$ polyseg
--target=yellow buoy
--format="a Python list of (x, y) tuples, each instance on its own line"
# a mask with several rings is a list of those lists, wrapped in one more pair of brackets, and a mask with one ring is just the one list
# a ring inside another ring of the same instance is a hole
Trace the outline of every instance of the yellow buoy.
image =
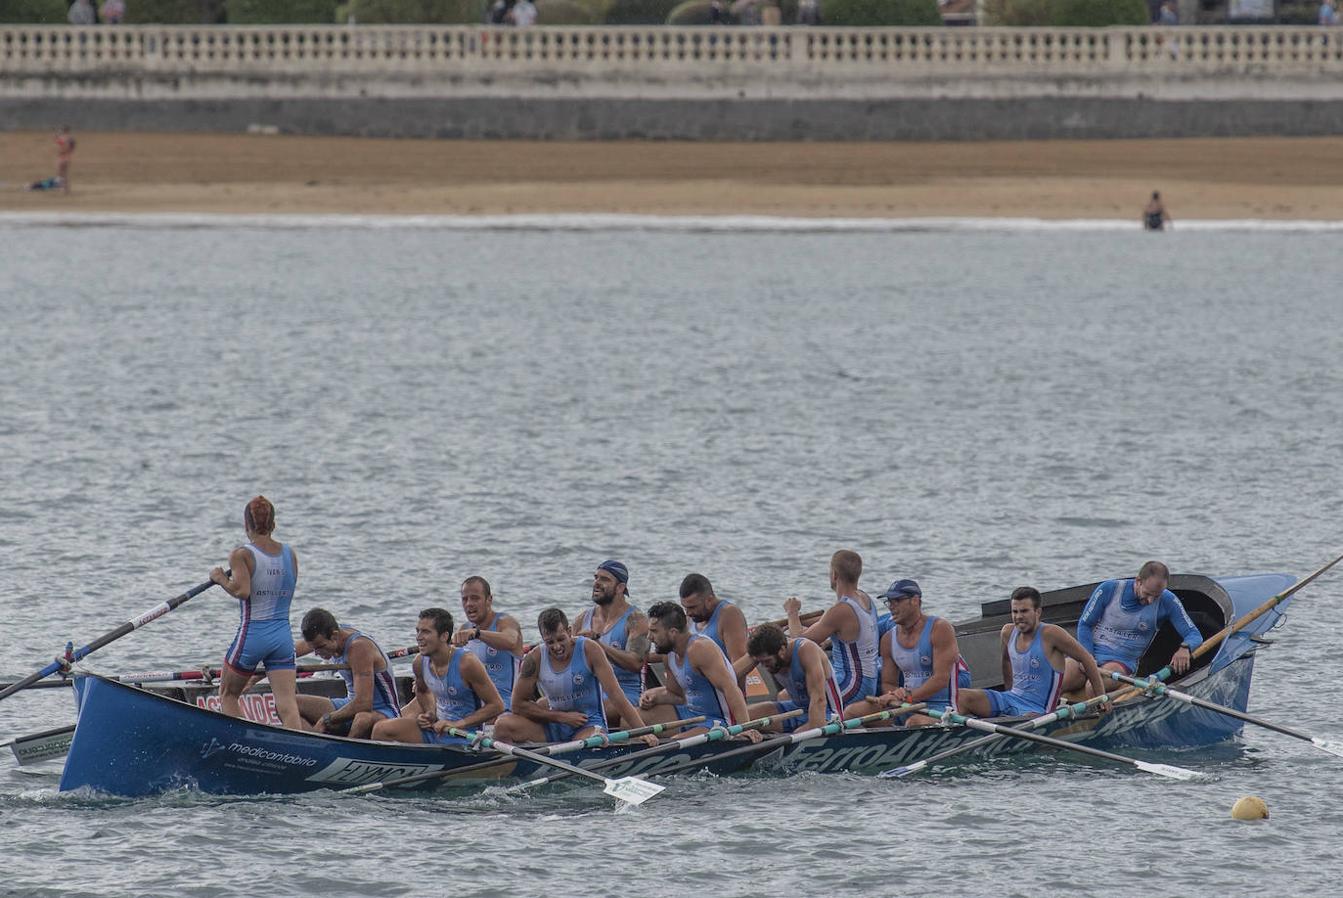
[(1265, 802), (1257, 796), (1245, 796), (1236, 801), (1231, 812), (1234, 819), (1241, 820), (1256, 820), (1269, 818), (1269, 811)]

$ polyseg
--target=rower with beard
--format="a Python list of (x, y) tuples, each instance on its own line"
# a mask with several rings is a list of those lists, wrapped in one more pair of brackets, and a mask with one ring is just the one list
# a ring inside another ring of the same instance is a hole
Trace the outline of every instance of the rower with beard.
[[(513, 691), (512, 710), (499, 717), (495, 725), (495, 736), (503, 742), (559, 742), (605, 734), (609, 730), (603, 700), (603, 692), (618, 710), (626, 728), (644, 727), (644, 721), (621, 689), (605, 653), (594, 639), (573, 636), (566, 615), (558, 607), (542, 611), (537, 622), (543, 644), (534, 647), (523, 659), (519, 676)], [(646, 736), (643, 740), (652, 746), (657, 743), (656, 736)], [(538, 686), (547, 701), (544, 706), (538, 702)]]
[(511, 706), (512, 694), (524, 648), (521, 627), (513, 617), (494, 609), (491, 587), (488, 581), (478, 575), (464, 579), (460, 589), (463, 610), (470, 626), (459, 629), (453, 636), (453, 644), (471, 651), (484, 665), (506, 708)]
[(680, 601), (686, 615), (692, 623), (693, 632), (710, 638), (719, 646), (730, 661), (736, 661), (747, 654), (748, 627), (745, 616), (739, 607), (727, 600), (717, 597), (708, 578), (701, 574), (691, 573), (684, 578), (679, 587)]
[(353, 738), (368, 738), (375, 724), (385, 719), (396, 719), (399, 715), (399, 699), (390, 660), (373, 638), (353, 627), (339, 625), (333, 613), (321, 608), (313, 608), (301, 620), (302, 639), (293, 646), (297, 657), (314, 651), (321, 658), (345, 666), (339, 673), (346, 686), (347, 697), (334, 699), (312, 695), (298, 695), (298, 710), (303, 720), (317, 732), (349, 736)]
[[(608, 560), (599, 565), (594, 575), (591, 598), (594, 604), (576, 616), (576, 636), (594, 639), (605, 652), (623, 692), (631, 704), (637, 704), (644, 689), (644, 668), (649, 645), (647, 616), (628, 603), (628, 568), (620, 561)], [(622, 719), (615, 704), (607, 696), (604, 704), (608, 720), (612, 727), (622, 726)]]
[[(650, 709), (659, 705), (684, 705), (691, 716), (704, 716), (705, 724), (680, 731), (679, 738), (702, 734), (712, 727), (726, 727), (749, 720), (744, 696), (737, 684), (737, 676), (721, 649), (711, 638), (690, 631), (684, 610), (675, 602), (658, 602), (648, 610), (650, 636), (657, 651), (665, 657), (665, 685), (646, 691), (641, 698), (640, 707)], [(746, 735), (752, 742), (760, 740), (758, 731), (750, 730)]]
[(482, 662), (470, 651), (453, 645), (451, 639), (454, 627), (452, 615), (444, 608), (429, 608), (420, 612), (416, 629), (416, 642), (420, 652), (413, 665), (415, 698), (408, 707), (417, 713), (375, 723), (372, 732), (372, 739), (416, 743), (438, 743), (461, 741), (447, 733), (449, 728), (472, 729), (488, 723), (504, 711), (504, 705)]
[(775, 625), (767, 623), (755, 628), (748, 642), (748, 653), (735, 664), (737, 672), (742, 677), (757, 665), (770, 672), (788, 699), (749, 705), (748, 713), (751, 718), (772, 717), (800, 708), (806, 712), (806, 716), (776, 720), (767, 728), (773, 732), (792, 732), (800, 728), (809, 729), (822, 727), (841, 714), (842, 704), (831, 664), (823, 648), (810, 640), (799, 637), (788, 637)]
[(874, 601), (857, 587), (862, 571), (862, 560), (858, 553), (848, 550), (838, 550), (831, 557), (829, 573), (830, 585), (836, 596), (836, 602), (815, 622), (805, 628), (800, 619), (801, 602), (796, 596), (785, 600), (789, 635), (805, 637), (819, 644), (831, 640), (831, 663), (840, 688), (845, 718), (853, 717), (847, 707), (866, 701), (867, 697), (876, 694), (879, 651), (877, 614)]

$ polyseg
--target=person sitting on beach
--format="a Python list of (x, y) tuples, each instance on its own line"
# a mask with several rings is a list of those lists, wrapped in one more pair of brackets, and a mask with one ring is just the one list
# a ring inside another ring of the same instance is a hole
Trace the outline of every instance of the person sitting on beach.
[[(910, 578), (894, 581), (879, 597), (887, 602), (894, 625), (882, 638), (882, 696), (865, 706), (853, 709), (860, 717), (885, 707), (925, 702), (930, 710), (957, 712), (959, 691), (970, 686), (970, 670), (960, 654), (954, 626), (947, 620), (923, 613), (920, 584)], [(903, 721), (907, 727), (936, 723), (935, 718), (925, 714), (911, 714)]]
[(1158, 192), (1154, 191), (1143, 213), (1143, 220), (1144, 226), (1147, 230), (1158, 231), (1162, 230), (1173, 221), (1166, 210)]
[(331, 699), (322, 696), (302, 695), (298, 697), (299, 714), (317, 732), (367, 739), (376, 724), (384, 719), (393, 720), (399, 716), (398, 695), (390, 661), (379, 645), (370, 637), (355, 628), (340, 626), (331, 612), (321, 608), (315, 608), (306, 613), (301, 622), (302, 639), (294, 645), (295, 654), (300, 656), (313, 652), (323, 658), (346, 666), (340, 673), (346, 684), (347, 697)]
[(775, 721), (766, 729), (771, 732), (785, 733), (797, 730), (818, 728), (841, 716), (843, 709), (839, 688), (829, 659), (819, 645), (802, 637), (788, 637), (775, 625), (767, 623), (755, 628), (748, 642), (748, 653), (736, 662), (736, 673), (742, 678), (757, 665), (772, 675), (781, 690), (775, 702), (752, 703), (746, 711), (751, 720), (785, 713), (801, 708), (807, 715)]
[[(1024, 586), (1012, 591), (1010, 604), (1012, 622), (1003, 626), (1000, 632), (1005, 691), (972, 689), (960, 690), (957, 701), (961, 713), (977, 717), (1036, 716), (1051, 712), (1057, 707), (1062, 691), (1063, 670), (1069, 658), (1082, 666), (1097, 696), (1105, 692), (1099, 669), (1093, 657), (1065, 630), (1057, 625), (1042, 623), (1042, 596), (1034, 587)], [(1101, 703), (1099, 710), (1108, 711), (1108, 703)]]
[[(640, 709), (651, 709), (658, 705), (684, 706), (690, 717), (705, 716), (704, 724), (682, 730), (676, 738), (684, 738), (704, 733), (713, 727), (725, 727), (745, 722), (748, 718), (746, 703), (732, 666), (719, 646), (711, 639), (691, 631), (684, 610), (679, 604), (665, 601), (654, 604), (648, 611), (650, 636), (656, 649), (665, 657), (664, 676), (665, 685), (648, 690), (640, 698)], [(754, 731), (750, 731), (755, 742), (760, 736)]]
[[(1107, 580), (1098, 585), (1091, 595), (1077, 623), (1077, 639), (1080, 645), (1095, 657), (1102, 670), (1115, 670), (1131, 676), (1136, 675), (1139, 664), (1163, 624), (1170, 623), (1180, 635), (1182, 642), (1167, 663), (1178, 677), (1189, 670), (1193, 653), (1203, 642), (1202, 635), (1175, 594), (1168, 589), (1169, 568), (1161, 561), (1148, 561), (1140, 569), (1136, 578)], [(1082, 688), (1086, 682), (1082, 668), (1070, 662), (1063, 683), (1064, 690), (1069, 692)]]
[(467, 730), (489, 723), (505, 710), (504, 704), (484, 665), (474, 653), (451, 644), (454, 625), (451, 613), (441, 608), (429, 608), (420, 612), (416, 629), (416, 642), (420, 652), (413, 664), (415, 703), (419, 713), (413, 717), (404, 716), (375, 723), (371, 734), (373, 739), (414, 743), (435, 743), (455, 740), (447, 731), (449, 727)]
[(290, 609), (298, 578), (298, 560), (293, 548), (274, 540), (275, 512), (273, 504), (263, 496), (255, 496), (244, 508), (243, 521), (248, 543), (233, 550), (229, 557), (230, 571), (217, 567), (210, 571), (209, 579), (239, 601), (240, 615), (238, 630), (225, 656), (219, 687), (220, 706), (223, 713), (241, 718), (240, 696), (249, 685), (258, 666), (263, 666), (270, 682), (277, 713), (285, 727), (302, 730), (296, 691), (296, 662), (290, 619)]
[(453, 634), (453, 644), (467, 649), (481, 660), (507, 708), (511, 706), (512, 694), (524, 648), (524, 642), (520, 626), (514, 617), (494, 609), (491, 586), (484, 577), (470, 575), (460, 586), (461, 601), (464, 613), (470, 626), (459, 629)]
[[(608, 727), (604, 707), (603, 694), (617, 707), (625, 728), (644, 727), (643, 719), (621, 689), (605, 653), (593, 639), (572, 636), (567, 616), (559, 608), (548, 608), (538, 616), (538, 628), (543, 641), (524, 657), (512, 699), (512, 709), (499, 717), (495, 725), (495, 736), (504, 741), (551, 742), (567, 741), (607, 733)], [(537, 701), (538, 687), (547, 700), (544, 706)], [(651, 744), (656, 744), (656, 737), (649, 737)]]
[(800, 619), (801, 601), (796, 597), (791, 597), (783, 604), (788, 617), (789, 635), (805, 637), (819, 644), (831, 639), (831, 663), (841, 691), (841, 699), (846, 707), (844, 714), (850, 716), (846, 706), (863, 701), (877, 692), (878, 627), (875, 602), (857, 587), (862, 570), (862, 559), (857, 553), (849, 550), (838, 550), (832, 557), (830, 565), (830, 585), (838, 600), (819, 619), (808, 627), (804, 627)]
[[(609, 560), (599, 565), (594, 575), (591, 605), (576, 616), (576, 635), (593, 639), (605, 652), (624, 693), (630, 703), (637, 704), (644, 690), (643, 672), (649, 645), (647, 616), (627, 602), (629, 573), (625, 565), (619, 561)], [(618, 727), (620, 720), (618, 710), (608, 697), (605, 708), (609, 724)]]

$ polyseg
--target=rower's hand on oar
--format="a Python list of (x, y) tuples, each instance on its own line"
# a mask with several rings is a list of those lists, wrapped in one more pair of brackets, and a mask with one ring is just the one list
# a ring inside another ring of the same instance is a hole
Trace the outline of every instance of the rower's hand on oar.
[(564, 712), (559, 712), (561, 716), (557, 722), (570, 727), (581, 727), (587, 724), (588, 720), (588, 716), (582, 712), (574, 711), (566, 711)]
[(215, 584), (223, 586), (227, 584), (228, 580), (228, 573), (221, 567), (214, 567), (209, 574), (209, 579)]
[(419, 713), (416, 718), (417, 724), (421, 729), (429, 729), (434, 728), (436, 732), (443, 732), (435, 727), (438, 722), (436, 716), (424, 713)]
[(642, 693), (639, 700), (639, 710), (650, 710), (658, 704), (660, 699), (665, 693), (665, 687), (655, 687)]
[(759, 730), (755, 729), (744, 730), (738, 735), (732, 738), (735, 740), (744, 740), (752, 744), (757, 744), (762, 741), (763, 736)]
[(646, 734), (642, 736), (635, 737), (634, 741), (642, 742), (646, 747), (653, 748), (659, 746), (659, 740), (657, 736), (652, 734)]
[(883, 706), (888, 708), (904, 704), (908, 701), (909, 691), (903, 687), (899, 687), (896, 689), (886, 693), (879, 697), (879, 699)]
[(1169, 665), (1176, 675), (1182, 675), (1188, 671), (1190, 667), (1192, 654), (1188, 646), (1181, 646), (1181, 648), (1173, 655)]

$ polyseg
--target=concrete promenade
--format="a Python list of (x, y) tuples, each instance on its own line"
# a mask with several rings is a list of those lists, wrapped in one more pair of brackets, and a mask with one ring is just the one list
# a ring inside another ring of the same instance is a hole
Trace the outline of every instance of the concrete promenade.
[(1315, 28), (903, 29), (617, 27), (505, 29), (478, 27), (0, 27), (0, 130), (45, 129), (67, 122), (86, 130), (237, 132), (258, 128), (296, 134), (509, 139), (943, 140), (1343, 135), (1343, 32)]

